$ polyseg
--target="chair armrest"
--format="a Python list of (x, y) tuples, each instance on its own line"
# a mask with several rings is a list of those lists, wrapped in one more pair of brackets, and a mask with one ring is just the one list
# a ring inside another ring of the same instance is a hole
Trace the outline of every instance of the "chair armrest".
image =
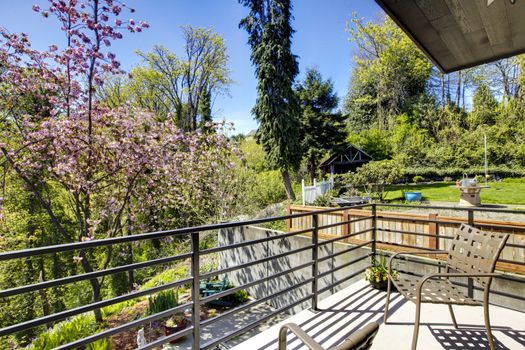
[(448, 251), (439, 250), (437, 251), (418, 251), (408, 252), (410, 251), (404, 252), (399, 252), (394, 254), (389, 258), (388, 265), (388, 274), (390, 277), (391, 273), (391, 267), (393, 259), (400, 255), (414, 255), (433, 254), (448, 254)]
[(379, 324), (376, 322), (371, 322), (365, 326), (354, 333), (348, 338), (340, 345), (332, 349), (335, 350), (348, 350), (369, 349), (372, 344), (372, 342), (377, 333), (379, 329)]
[(432, 273), (424, 276), (423, 277), (418, 284), (416, 291), (418, 298), (420, 297), (422, 287), (425, 282), (430, 279), (442, 277), (462, 277), (466, 278), (473, 277), (498, 277), (503, 275), (499, 273)]
[(296, 335), (310, 350), (326, 350), (305, 332), (297, 325), (293, 323), (289, 323), (282, 325), (279, 332), (278, 347), (279, 350), (286, 350), (287, 342), (287, 332), (290, 331)]

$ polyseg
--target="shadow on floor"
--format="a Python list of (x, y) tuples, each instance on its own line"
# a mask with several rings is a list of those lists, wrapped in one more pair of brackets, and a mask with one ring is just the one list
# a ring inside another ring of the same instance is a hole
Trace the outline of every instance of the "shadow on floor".
[[(369, 287), (365, 287), (357, 291), (349, 297), (327, 308), (320, 308), (317, 313), (299, 325), (307, 333), (314, 338), (321, 336), (323, 334), (324, 341), (320, 341), (321, 345), (328, 340), (336, 344), (341, 343), (356, 331), (373, 321), (382, 322), (384, 303), (384, 297), (383, 293)], [(391, 310), (392, 314), (407, 301), (394, 294), (391, 300), (392, 305)], [(288, 349), (295, 350), (299, 350), (304, 345), (291, 346), (297, 339), (294, 335), (290, 334), (288, 338)], [(272, 348), (277, 348), (277, 339), (258, 347), (259, 350)], [(336, 329), (329, 328), (344, 320), (344, 324)], [(350, 330), (347, 325), (351, 323), (353, 327)], [(328, 336), (326, 332), (330, 329)]]
[[(428, 328), (434, 337), (445, 350), (481, 349), (489, 349), (489, 345), (485, 329), (451, 329), (435, 328), (429, 325)], [(493, 332), (493, 335), (496, 349), (501, 350), (511, 350), (501, 343)]]

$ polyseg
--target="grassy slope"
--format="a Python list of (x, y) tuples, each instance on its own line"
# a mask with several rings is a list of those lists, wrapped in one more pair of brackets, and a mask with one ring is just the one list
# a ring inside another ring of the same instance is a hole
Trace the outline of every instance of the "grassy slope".
[[(431, 201), (440, 201), (455, 202), (459, 201), (459, 190), (455, 188), (455, 183), (451, 182), (417, 185), (395, 185), (389, 187), (389, 192), (386, 199), (391, 200), (404, 200), (402, 191), (421, 191), (424, 200)], [(525, 205), (525, 183), (490, 182), (488, 189), (482, 189), (481, 194), (481, 199), (482, 203), (491, 204), (510, 204)]]

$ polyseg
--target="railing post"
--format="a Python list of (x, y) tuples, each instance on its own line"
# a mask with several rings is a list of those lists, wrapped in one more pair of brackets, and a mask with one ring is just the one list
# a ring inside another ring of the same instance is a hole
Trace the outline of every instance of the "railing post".
[(377, 232), (376, 228), (377, 218), (377, 213), (376, 204), (372, 204), (372, 210), (371, 208), (372, 216), (372, 255), (375, 260), (376, 254), (376, 248)]
[(312, 268), (312, 274), (313, 278), (312, 283), (312, 309), (317, 312), (318, 308), (317, 304), (318, 298), (318, 277), (319, 273), (318, 254), (318, 235), (319, 219), (318, 214), (312, 214), (312, 228), (313, 226), (312, 235), (312, 259), (313, 263)]
[(191, 268), (191, 272), (193, 280), (192, 285), (192, 297), (193, 301), (192, 312), (192, 322), (193, 328), (192, 339), (192, 350), (200, 350), (200, 279), (200, 271), (199, 236), (199, 232), (191, 232), (191, 245), (192, 249)]
[[(468, 296), (471, 298), (473, 298), (474, 290), (473, 280), (472, 278), (468, 278), (467, 285), (468, 292)], [(472, 210), (468, 210), (468, 225), (472, 226), (473, 228), (474, 224), (474, 211)]]
[[(288, 232), (291, 232), (292, 230), (292, 224), (293, 226), (292, 218), (289, 218), (287, 221), (287, 228)], [(291, 204), (292, 203), (288, 202), (287, 209), (287, 215), (291, 215), (292, 213)]]

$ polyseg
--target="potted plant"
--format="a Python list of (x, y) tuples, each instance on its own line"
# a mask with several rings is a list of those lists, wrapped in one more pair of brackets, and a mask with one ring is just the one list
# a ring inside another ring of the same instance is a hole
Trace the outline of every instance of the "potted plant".
[[(375, 288), (383, 291), (387, 290), (388, 282), (388, 269), (385, 256), (381, 255), (378, 259), (373, 257), (372, 260), (372, 266), (365, 270), (365, 279)], [(393, 268), (391, 272), (394, 279), (398, 277), (398, 272)]]
[[(188, 327), (190, 323), (186, 316), (182, 314), (177, 314), (171, 317), (165, 322), (164, 327), (165, 335), (168, 336), (172, 334), (176, 333)], [(183, 336), (170, 340), (170, 344), (175, 344), (184, 338)]]

